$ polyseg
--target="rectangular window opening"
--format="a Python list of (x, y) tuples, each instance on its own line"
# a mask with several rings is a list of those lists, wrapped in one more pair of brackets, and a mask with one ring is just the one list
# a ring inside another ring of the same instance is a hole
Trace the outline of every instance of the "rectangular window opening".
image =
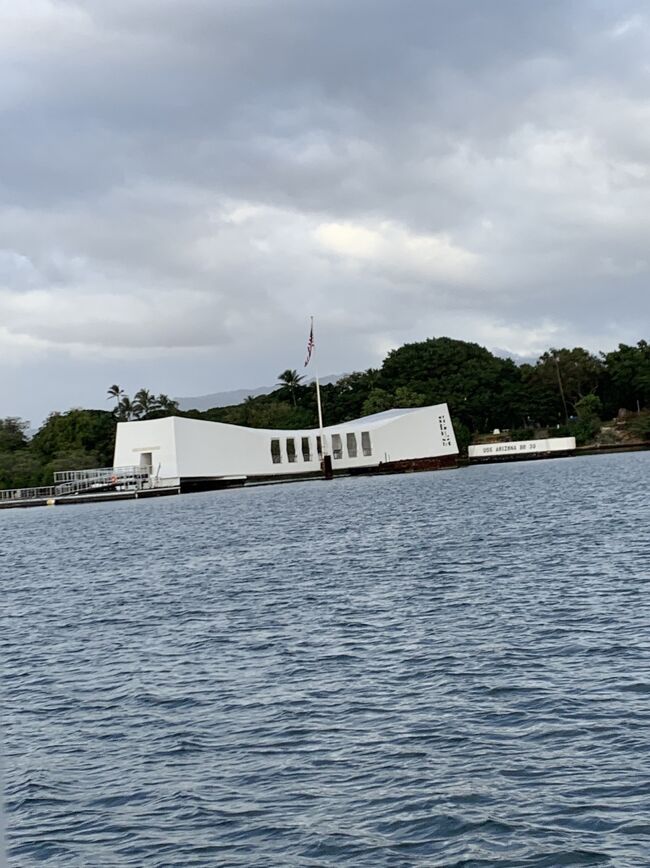
[(361, 435), (362, 452), (365, 457), (372, 456), (372, 447), (371, 440), (369, 432), (362, 432)]
[(318, 458), (321, 459), (322, 457), (322, 444), (321, 437), (317, 436), (316, 440), (317, 444), (317, 450)]
[(295, 463), (297, 459), (296, 453), (295, 442), (295, 438), (286, 438), (286, 447), (288, 462), (291, 463)]
[(280, 439), (272, 439), (270, 445), (272, 462), (275, 464), (281, 463), (282, 459), (280, 447)]
[(337, 460), (342, 459), (343, 455), (342, 442), (340, 434), (332, 434), (332, 450), (333, 458)]
[(311, 452), (310, 437), (302, 437), (302, 451), (303, 461), (307, 462), (311, 461)]
[(350, 458), (357, 458), (357, 441), (355, 433), (347, 433), (346, 436), (347, 453)]

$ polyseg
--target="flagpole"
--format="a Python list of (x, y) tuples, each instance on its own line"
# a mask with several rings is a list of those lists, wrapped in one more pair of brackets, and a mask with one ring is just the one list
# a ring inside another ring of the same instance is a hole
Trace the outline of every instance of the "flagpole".
[[(328, 452), (326, 438), (324, 432), (320, 385), (317, 367), (315, 365), (315, 379), (317, 402), (318, 418), (321, 447), (321, 464), (324, 475), (326, 479), (331, 479), (333, 475), (331, 459)], [(308, 347), (308, 356), (305, 365), (309, 363), (311, 357), (315, 350), (315, 343), (313, 339), (313, 322), (314, 318), (312, 315), (311, 320), (310, 336)]]
[(323, 430), (323, 408), (320, 401), (320, 381), (318, 378), (318, 373), (314, 370), (314, 376), (316, 380), (316, 401), (318, 405), (318, 426), (320, 433), (321, 450), (323, 454), (323, 459), (327, 454), (327, 442), (325, 439), (325, 434)]
[(321, 400), (319, 377), (317, 372), (315, 372), (315, 378), (317, 399), (318, 417), (319, 427), (323, 454), (325, 454), (325, 446), (324, 431)]

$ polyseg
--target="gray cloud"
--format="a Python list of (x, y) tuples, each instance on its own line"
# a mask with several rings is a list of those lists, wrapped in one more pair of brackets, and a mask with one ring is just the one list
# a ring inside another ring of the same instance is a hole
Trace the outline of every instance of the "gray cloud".
[(256, 0), (95, 0), (91, 3), (38, 0), (13, 7), (0, 36), (2, 149), (0, 153), (0, 355), (12, 374), (0, 411), (37, 414), (66, 403), (88, 403), (117, 377), (171, 393), (189, 393), (270, 382), (278, 369), (300, 364), (308, 314), (317, 314), (320, 366), (329, 372), (376, 364), (387, 349), (405, 340), (446, 333), (528, 356), (552, 344), (582, 343), (594, 349), (643, 337), (650, 313), (646, 284), (650, 260), (650, 104), (648, 98), (650, 19), (640, 2), (523, 2), (429, 1)]

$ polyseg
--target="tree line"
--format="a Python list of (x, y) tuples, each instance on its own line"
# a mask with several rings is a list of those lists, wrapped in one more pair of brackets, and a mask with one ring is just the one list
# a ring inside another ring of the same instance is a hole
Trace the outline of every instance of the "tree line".
[[(397, 407), (408, 408), (448, 402), (459, 443), (466, 445), (474, 435), (504, 429), (519, 437), (533, 436), (540, 429), (549, 429), (558, 435), (573, 434), (581, 444), (588, 441), (599, 430), (600, 420), (614, 418), (621, 409), (636, 413), (650, 406), (650, 345), (644, 340), (633, 346), (622, 344), (613, 352), (594, 354), (581, 347), (549, 349), (532, 364), (516, 364), (512, 359), (499, 357), (478, 344), (442, 337), (405, 345), (389, 353), (379, 368), (352, 373), (335, 383), (320, 386), (325, 423), (332, 425)], [(241, 404), (204, 411), (189, 411), (183, 415), (241, 425), (271, 428), (308, 428), (317, 425), (315, 386), (295, 370), (289, 369), (281, 374), (275, 392), (247, 400)], [(635, 423), (643, 436), (644, 414)]]
[(112, 466), (114, 449), (116, 425), (120, 422), (161, 417), (179, 412), (177, 403), (164, 394), (157, 395), (142, 387), (131, 397), (119, 386), (115, 384), (107, 389), (108, 400), (115, 401), (112, 411), (73, 409), (65, 413), (53, 412), (33, 437), (28, 436), (29, 423), (15, 417), (0, 419), (0, 488), (22, 488), (52, 484), (53, 473), (58, 471)]
[(146, 388), (139, 389), (131, 399), (119, 385), (113, 384), (107, 391), (108, 397), (116, 402), (113, 412), (116, 420), (122, 422), (175, 414), (178, 409), (178, 403), (164, 394), (155, 395)]
[[(333, 425), (396, 407), (415, 407), (448, 402), (459, 446), (465, 447), (474, 436), (497, 429), (510, 431), (512, 439), (525, 439), (544, 429), (555, 435), (573, 434), (579, 443), (589, 442), (599, 431), (602, 419), (613, 419), (622, 411), (629, 413), (629, 430), (640, 439), (650, 439), (650, 345), (643, 339), (635, 345), (620, 344), (614, 352), (594, 354), (580, 347), (547, 350), (534, 363), (517, 365), (512, 359), (499, 357), (478, 344), (442, 337), (404, 345), (390, 352), (379, 367), (346, 375), (336, 383), (320, 386), (325, 424)], [(53, 471), (112, 465), (117, 422), (155, 418), (171, 414), (238, 425), (278, 429), (314, 428), (317, 424), (315, 385), (292, 368), (279, 374), (277, 386), (270, 394), (246, 399), (240, 404), (203, 411), (180, 411), (175, 401), (142, 388), (130, 398), (116, 383), (108, 388), (108, 400), (115, 402), (111, 411), (76, 409), (50, 415), (34, 437), (28, 438), (28, 423), (16, 418), (0, 419), (0, 488), (51, 484)]]

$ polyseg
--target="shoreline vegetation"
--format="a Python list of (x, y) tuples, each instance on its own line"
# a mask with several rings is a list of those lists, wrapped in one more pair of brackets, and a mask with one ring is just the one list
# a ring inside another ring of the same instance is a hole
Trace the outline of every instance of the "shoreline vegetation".
[[(643, 339), (635, 345), (620, 344), (615, 351), (595, 355), (580, 347), (547, 350), (534, 364), (516, 364), (512, 359), (499, 357), (477, 344), (443, 337), (407, 344), (389, 353), (379, 368), (345, 375), (338, 382), (321, 386), (324, 416), (328, 426), (397, 407), (416, 407), (445, 402), (449, 405), (461, 457), (466, 454), (469, 443), (502, 442), (560, 436), (575, 436), (579, 454), (637, 448), (650, 441), (650, 345)], [(112, 466), (117, 422), (174, 415), (257, 428), (297, 429), (317, 427), (315, 386), (289, 368), (278, 376), (277, 388), (271, 394), (248, 398), (239, 404), (202, 411), (180, 411), (173, 399), (141, 389), (130, 399), (117, 384), (106, 392), (114, 408), (105, 410), (76, 409), (52, 413), (32, 438), (28, 437), (29, 422), (12, 416), (0, 420), (0, 489), (24, 488), (50, 484), (55, 471)]]

